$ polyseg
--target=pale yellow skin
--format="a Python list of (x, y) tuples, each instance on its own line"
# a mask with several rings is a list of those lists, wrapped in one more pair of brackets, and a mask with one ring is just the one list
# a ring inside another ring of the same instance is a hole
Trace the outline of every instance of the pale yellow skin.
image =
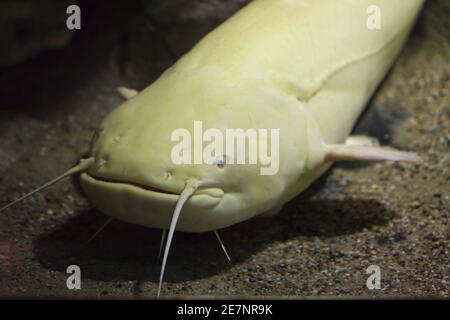
[[(343, 143), (368, 100), (401, 49), (423, 2), (422, 0), (289, 0), (259, 0), (250, 4), (209, 34), (156, 81), (108, 115), (101, 125), (102, 131), (93, 147), (95, 165), (81, 175), (82, 188), (97, 208), (114, 218), (145, 226), (168, 229), (175, 205), (188, 179), (216, 181), (217, 187), (199, 188), (183, 207), (176, 230), (199, 232), (223, 228), (247, 219), (285, 203), (309, 186), (330, 165), (325, 160), (324, 144)], [(280, 169), (276, 175), (260, 175), (260, 165), (225, 165), (222, 169), (215, 165), (175, 165), (171, 159), (171, 150), (175, 143), (170, 140), (171, 134), (177, 128), (192, 129), (195, 120), (202, 120), (204, 128), (280, 129)], [(381, 8), (382, 30), (369, 30), (366, 26), (368, 15), (365, 11), (369, 5), (377, 5)], [(165, 192), (152, 191), (151, 187)]]

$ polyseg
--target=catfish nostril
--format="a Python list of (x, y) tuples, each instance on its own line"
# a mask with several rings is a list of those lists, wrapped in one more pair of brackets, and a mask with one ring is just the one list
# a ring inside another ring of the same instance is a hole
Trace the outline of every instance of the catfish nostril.
[(119, 142), (119, 139), (120, 141), (123, 135), (121, 134), (119, 134), (119, 135), (113, 138), (113, 143), (115, 143)]
[(171, 178), (172, 176), (172, 172), (168, 171), (166, 171), (165, 174), (165, 179), (167, 180)]
[(102, 167), (106, 166), (107, 163), (109, 159), (109, 155), (107, 154), (98, 159), (97, 168), (100, 169)]
[(106, 165), (107, 161), (104, 159), (99, 159), (98, 163), (97, 168), (100, 168)]
[(93, 149), (94, 145), (100, 137), (104, 132), (105, 131), (103, 127), (100, 127), (95, 130), (93, 135), (90, 141), (89, 150), (91, 155), (92, 153), (93, 155)]

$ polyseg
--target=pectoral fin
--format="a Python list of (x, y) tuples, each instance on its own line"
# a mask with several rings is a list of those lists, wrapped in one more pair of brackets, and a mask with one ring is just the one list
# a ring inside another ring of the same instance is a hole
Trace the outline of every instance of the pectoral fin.
[(415, 153), (406, 152), (387, 147), (371, 146), (352, 144), (344, 144), (340, 145), (325, 145), (325, 161), (339, 161), (343, 160), (358, 161), (376, 161), (381, 160), (402, 161), (419, 162), (423, 159)]
[(117, 90), (120, 95), (125, 99), (127, 100), (132, 98), (138, 94), (138, 91), (134, 89), (132, 89), (125, 87), (117, 87)]
[(345, 142), (345, 145), (349, 145), (368, 146), (379, 146), (380, 144), (378, 140), (378, 139), (364, 135), (352, 135), (347, 138)]

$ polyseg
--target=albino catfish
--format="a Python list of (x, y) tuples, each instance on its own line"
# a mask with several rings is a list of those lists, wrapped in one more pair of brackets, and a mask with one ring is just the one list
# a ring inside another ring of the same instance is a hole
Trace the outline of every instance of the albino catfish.
[[(153, 83), (140, 92), (122, 87), (120, 92), (127, 100), (108, 115), (96, 132), (89, 157), (59, 177), (1, 209), (2, 210), (65, 177), (75, 173), (81, 173), (81, 185), (90, 201), (101, 211), (113, 218), (140, 225), (164, 229), (161, 249), (168, 229), (165, 247), (158, 290), (159, 295), (174, 230), (193, 232), (214, 231), (226, 253), (216, 230), (229, 226), (263, 213), (281, 209), (282, 205), (303, 191), (336, 160), (393, 160), (420, 161), (417, 155), (367, 143), (369, 138), (347, 139), (365, 105), (401, 50), (423, 4), (424, 0), (254, 0), (206, 36)], [(220, 141), (230, 128), (239, 130), (245, 148), (235, 151), (230, 140)], [(261, 155), (267, 156), (270, 150), (270, 159), (278, 164), (270, 173)], [(379, 28), (371, 28), (368, 22), (372, 10), (379, 20)], [(238, 161), (253, 158), (249, 145), (259, 148), (259, 158), (252, 162)], [(200, 157), (192, 153), (199, 145), (203, 152)]]

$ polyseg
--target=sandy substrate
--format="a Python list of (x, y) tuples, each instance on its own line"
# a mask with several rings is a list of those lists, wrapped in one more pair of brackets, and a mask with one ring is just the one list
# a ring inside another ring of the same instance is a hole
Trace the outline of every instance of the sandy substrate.
[[(287, 204), (279, 216), (269, 219), (254, 219), (220, 231), (232, 259), (231, 264), (226, 260), (212, 233), (200, 234), (176, 233), (169, 260), (163, 294), (167, 296), (391, 296), (448, 296), (450, 284), (449, 255), (449, 130), (450, 48), (449, 5), (447, 0), (433, 1), (429, 0), (411, 38), (398, 61), (378, 91), (358, 126), (357, 132), (375, 135), (385, 144), (419, 153), (425, 159), (422, 164), (397, 163), (387, 162), (365, 165), (349, 163), (336, 165), (304, 194)], [(0, 206), (66, 170), (87, 150), (92, 135), (102, 118), (122, 101), (113, 88), (120, 85), (142, 88), (156, 77), (205, 33), (239, 6), (240, 0), (229, 3), (198, 1), (196, 6), (179, 0), (179, 6), (155, 5), (136, 18), (137, 7), (102, 12), (101, 18), (93, 18), (93, 13), (86, 14), (86, 25), (69, 46), (59, 50), (47, 51), (34, 58), (0, 72)], [(160, 267), (155, 263), (160, 239), (160, 231), (113, 221), (93, 242), (85, 243), (108, 218), (92, 207), (68, 179), (0, 214), (0, 296), (122, 297), (153, 297), (156, 290)], [(82, 272), (82, 289), (70, 291), (66, 286), (66, 268), (72, 264), (80, 265)], [(382, 274), (380, 290), (368, 290), (366, 268), (378, 264)]]

